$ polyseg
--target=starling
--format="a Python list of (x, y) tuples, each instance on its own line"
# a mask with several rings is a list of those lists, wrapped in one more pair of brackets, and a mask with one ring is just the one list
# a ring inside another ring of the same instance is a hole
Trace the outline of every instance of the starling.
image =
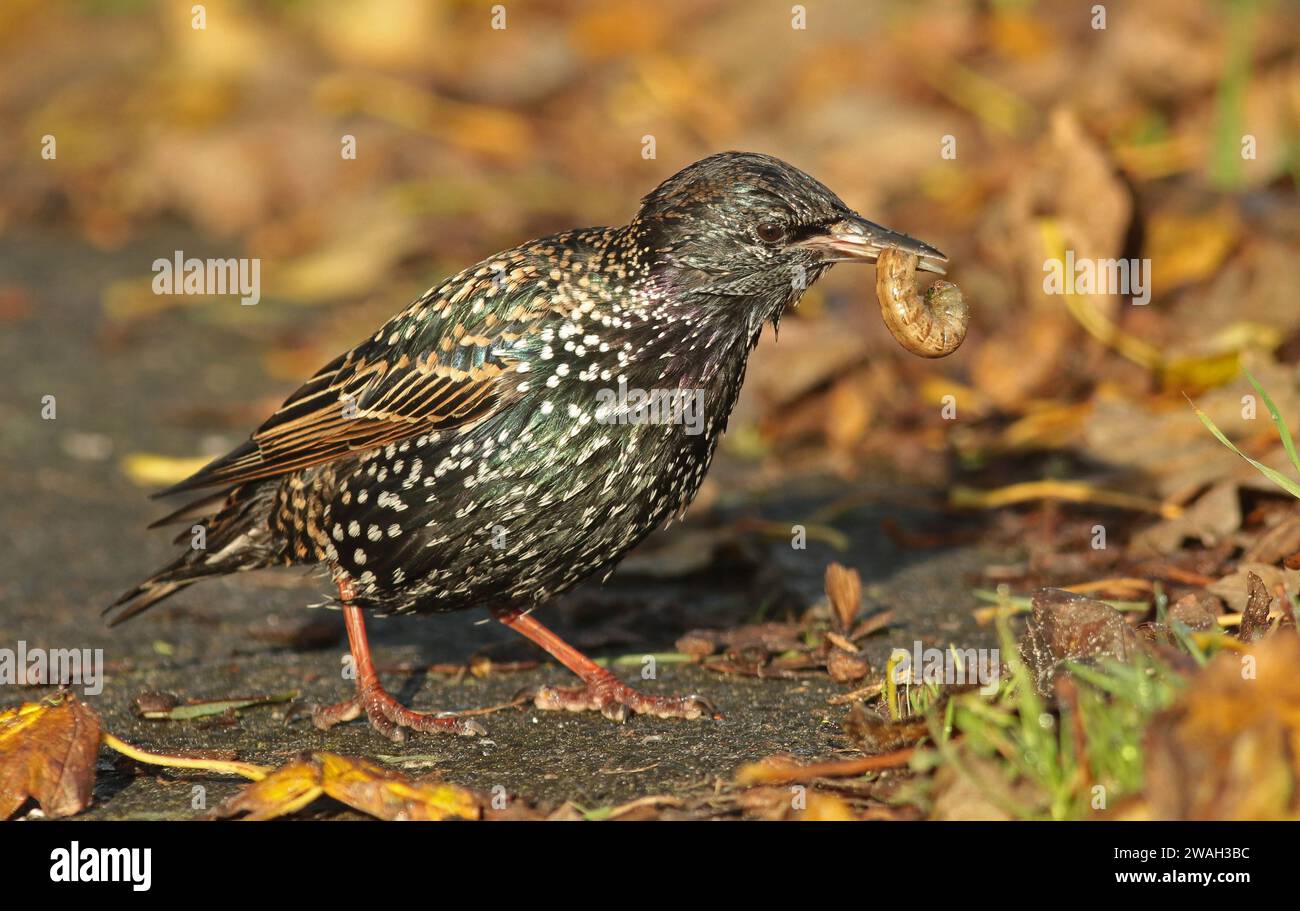
[[(642, 695), (561, 640), (532, 615), (535, 608), (592, 575), (608, 574), (623, 556), (660, 524), (684, 511), (698, 490), (740, 390), (748, 358), (767, 322), (776, 328), (784, 312), (835, 262), (873, 262), (887, 248), (907, 252), (920, 269), (942, 273), (942, 252), (861, 218), (823, 184), (781, 160), (757, 153), (717, 153), (687, 167), (646, 196), (634, 218), (624, 226), (575, 230), (539, 239), (492, 256), (430, 289), (368, 338), (318, 371), (240, 446), (159, 495), (203, 489), (209, 493), (158, 522), (197, 521), (206, 541), (127, 592), (106, 610), (115, 625), (202, 578), (273, 566), (317, 565), (327, 569), (338, 592), (357, 674), (355, 697), (312, 714), (321, 729), (366, 714), (376, 730), (397, 740), (410, 730), (483, 733), (472, 719), (406, 709), (383, 689), (371, 658), (362, 615), (448, 612), (478, 607), (533, 641), (582, 679), (579, 688), (541, 687), (533, 698), (540, 709), (596, 710), (619, 722), (630, 712), (691, 719), (714, 711), (703, 697)], [(681, 418), (698, 404), (693, 423)]]

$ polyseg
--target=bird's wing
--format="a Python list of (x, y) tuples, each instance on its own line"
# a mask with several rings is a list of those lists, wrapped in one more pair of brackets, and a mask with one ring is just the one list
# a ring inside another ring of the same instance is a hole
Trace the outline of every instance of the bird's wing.
[(467, 424), (490, 414), (509, 393), (508, 375), (517, 361), (509, 350), (546, 311), (545, 299), (525, 283), (532, 270), (503, 282), (500, 271), (481, 266), (448, 280), (388, 322), (377, 334), (323, 368), (294, 394), (239, 447), (159, 495), (204, 487), (236, 484), (274, 476), (328, 462), (351, 452), (367, 450), (422, 433)]

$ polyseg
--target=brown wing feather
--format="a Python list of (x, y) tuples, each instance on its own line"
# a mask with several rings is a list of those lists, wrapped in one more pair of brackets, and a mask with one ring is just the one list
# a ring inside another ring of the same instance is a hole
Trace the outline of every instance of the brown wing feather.
[[(207, 486), (226, 486), (271, 477), (330, 461), (352, 452), (376, 448), (420, 433), (467, 424), (490, 414), (502, 401), (508, 388), (505, 378), (516, 362), (500, 349), (519, 337), (521, 328), (539, 315), (528, 306), (513, 306), (510, 319), (488, 318), (485, 311), (473, 314), (473, 324), (466, 327), (469, 305), (452, 308), (435, 292), (419, 301), (384, 327), (377, 335), (325, 367), (296, 392), (252, 434), (250, 441), (160, 495)], [(484, 289), (478, 276), (459, 277), (463, 303)]]

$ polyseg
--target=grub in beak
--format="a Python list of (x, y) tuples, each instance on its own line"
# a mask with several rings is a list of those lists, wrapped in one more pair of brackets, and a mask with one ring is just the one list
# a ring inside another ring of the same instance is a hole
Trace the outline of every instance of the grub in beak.
[(964, 340), (969, 320), (969, 310), (958, 287), (950, 282), (936, 281), (926, 292), (923, 298), (918, 294), (915, 281), (919, 258), (916, 253), (899, 248), (889, 248), (880, 252), (876, 265), (876, 288), (882, 316), (887, 327), (899, 343), (912, 353), (929, 358), (944, 357), (956, 350)]

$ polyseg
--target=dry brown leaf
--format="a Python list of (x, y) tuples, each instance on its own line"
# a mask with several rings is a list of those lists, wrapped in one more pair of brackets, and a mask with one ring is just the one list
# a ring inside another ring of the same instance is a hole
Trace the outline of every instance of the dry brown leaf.
[(848, 631), (860, 608), (862, 588), (859, 572), (832, 561), (825, 571), (825, 590), (832, 609), (832, 616), (836, 624), (836, 629), (843, 632)]
[(1263, 637), (1268, 631), (1270, 609), (1274, 598), (1258, 574), (1249, 572), (1247, 579), (1248, 596), (1245, 609), (1243, 610), (1238, 635), (1242, 641), (1251, 642)]
[(1052, 692), (1053, 683), (1065, 662), (1083, 662), (1103, 658), (1127, 662), (1139, 647), (1138, 638), (1121, 613), (1106, 603), (1059, 589), (1041, 589), (1033, 594), (1033, 611), (1020, 644), (1020, 651), (1040, 693), (1046, 696)]
[(1241, 558), (1243, 562), (1255, 562), (1275, 564), (1300, 551), (1300, 515), (1293, 515), (1284, 519), (1268, 529), (1244, 552)]
[(1014, 786), (1006, 781), (1005, 773), (992, 761), (976, 755), (966, 755), (960, 769), (956, 764), (945, 763), (937, 770), (934, 781), (934, 796), (930, 814), (931, 819), (949, 821), (1007, 821), (1013, 818), (1007, 807), (1015, 800), (1017, 788), (1028, 791), (1027, 783), (1021, 782)]
[(791, 811), (792, 795), (788, 788), (777, 786), (771, 787), (754, 787), (739, 792), (734, 796), (735, 806), (744, 812), (746, 818), (777, 821), (786, 819)]
[(1205, 547), (1213, 547), (1240, 528), (1242, 520), (1239, 498), (1239, 485), (1234, 481), (1226, 480), (1215, 484), (1180, 515), (1165, 519), (1141, 531), (1134, 537), (1133, 546), (1136, 553), (1156, 555), (1173, 553), (1180, 548), (1185, 540), (1196, 539)]
[(74, 815), (90, 805), (95, 777), (95, 763), (98, 752), (100, 725), (97, 713), (69, 693), (39, 702), (28, 702), (0, 713), (0, 820), (8, 819), (30, 799), (34, 799), (48, 818)]
[(744, 786), (805, 782), (818, 778), (855, 777), (875, 771), (904, 767), (910, 762), (914, 752), (913, 746), (892, 752), (858, 759), (840, 760), (802, 765), (787, 756), (772, 756), (760, 761), (744, 765), (737, 771), (735, 780), (737, 785)]
[(697, 631), (691, 631), (679, 638), (675, 644), (675, 650), (698, 659), (707, 657), (715, 652), (719, 643), (717, 636)]
[(1195, 677), (1174, 706), (1156, 717), (1147, 735), (1146, 795), (1153, 817), (1185, 819), (1227, 819), (1300, 818), (1300, 678), (1294, 671), (1300, 664), (1300, 638), (1288, 633), (1274, 635), (1252, 646), (1248, 654), (1221, 653)]
[(855, 651), (851, 652), (842, 648), (836, 647), (829, 652), (826, 663), (827, 670), (831, 679), (839, 683), (846, 683), (862, 679), (870, 673), (870, 666), (865, 656)]
[(1176, 621), (1181, 622), (1193, 631), (1205, 631), (1217, 629), (1217, 618), (1222, 611), (1222, 603), (1216, 596), (1203, 592), (1190, 593), (1169, 606), (1166, 620), (1171, 624)]
[[(1082, 455), (1096, 463), (1142, 477), (1162, 501), (1187, 505), (1220, 482), (1231, 482), (1238, 487), (1277, 493), (1277, 489), (1240, 457), (1214, 439), (1198, 421), (1189, 419), (1189, 407), (1158, 398), (1132, 399), (1116, 386), (1101, 390), (1083, 425)], [(1284, 473), (1292, 470), (1264, 408), (1258, 406), (1253, 413), (1244, 407), (1243, 395), (1251, 390), (1245, 382), (1236, 382), (1196, 397), (1196, 403), (1223, 432), (1263, 463)], [(1300, 414), (1300, 370), (1262, 358), (1243, 358), (1243, 362), (1265, 388), (1289, 424)], [(1211, 529), (1221, 534), (1227, 527), (1224, 501), (1208, 516)]]
[(855, 705), (849, 712), (843, 723), (844, 733), (860, 751), (872, 755), (892, 752), (916, 744), (930, 734), (926, 718), (913, 718), (896, 721), (883, 717), (878, 713), (861, 705)]
[(1293, 593), (1300, 592), (1300, 571), (1292, 570), (1260, 563), (1251, 563), (1242, 561), (1235, 572), (1218, 580), (1207, 587), (1208, 592), (1222, 599), (1232, 611), (1240, 613), (1246, 609), (1249, 595), (1249, 575), (1254, 574), (1260, 578), (1268, 590), (1272, 591), (1280, 584), (1288, 591)]
[[(1073, 250), (1077, 258), (1104, 259), (1119, 255), (1132, 212), (1131, 190), (1117, 176), (1114, 162), (1106, 149), (1071, 110), (1060, 106), (1051, 112), (1049, 129), (1023, 179), (1012, 182), (1006, 201), (1011, 248), (1017, 251), (1026, 297), (1039, 309), (1058, 311), (1061, 301), (1043, 294), (1043, 225), (1048, 222), (1059, 229), (1066, 247)], [(1097, 296), (1093, 302), (1107, 316), (1114, 315), (1119, 298)], [(1022, 349), (1024, 354), (1032, 355), (1029, 349)]]

